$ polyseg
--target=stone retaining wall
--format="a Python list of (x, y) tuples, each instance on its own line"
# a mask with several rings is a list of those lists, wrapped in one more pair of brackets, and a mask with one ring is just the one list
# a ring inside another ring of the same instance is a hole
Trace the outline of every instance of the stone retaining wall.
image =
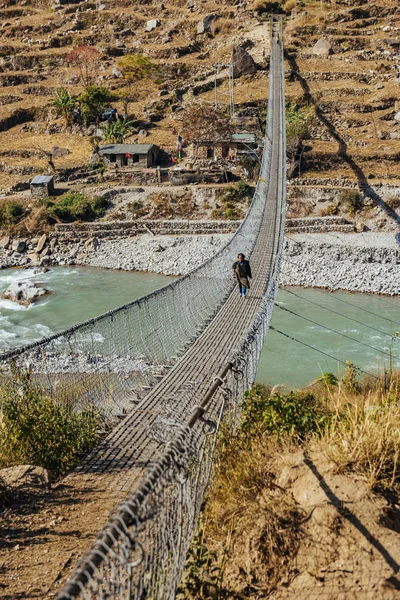
[(60, 224), (55, 226), (55, 236), (59, 238), (74, 236), (78, 236), (82, 238), (89, 237), (106, 237), (110, 238), (150, 233), (157, 235), (207, 234), (222, 233), (231, 233), (236, 231), (240, 224), (239, 220), (213, 221), (193, 221), (183, 220), (179, 221), (151, 220), (144, 220), (142, 221), (125, 221), (103, 222), (68, 224)]
[[(55, 230), (52, 237), (62, 240), (71, 241), (79, 239), (87, 239), (95, 237), (101, 239), (112, 239), (143, 234), (166, 235), (197, 235), (234, 233), (240, 225), (241, 221), (235, 220), (213, 221), (201, 220), (197, 221), (181, 220), (168, 221), (164, 220), (145, 220), (141, 221), (122, 221), (67, 224), (59, 224), (55, 226)], [(342, 217), (310, 217), (306, 218), (297, 218), (288, 219), (286, 223), (286, 231), (309, 231), (315, 232), (338, 231), (354, 231), (354, 226)]]

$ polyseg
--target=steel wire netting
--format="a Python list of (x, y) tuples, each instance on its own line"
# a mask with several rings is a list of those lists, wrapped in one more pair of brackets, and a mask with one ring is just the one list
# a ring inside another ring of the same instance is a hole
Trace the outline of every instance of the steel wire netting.
[[(177, 393), (164, 404), (164, 409), (151, 427), (150, 434), (163, 448), (134, 492), (114, 510), (113, 514), (58, 596), (58, 600), (97, 599), (173, 600), (182, 577), (186, 555), (196, 526), (206, 488), (212, 473), (215, 450), (219, 440), (221, 422), (233, 430), (239, 422), (244, 393), (253, 384), (264, 339), (271, 319), (277, 288), (283, 241), (285, 194), (285, 138), (283, 78), (283, 53), (281, 45), (274, 43), (271, 57), (269, 105), (269, 116), (261, 177), (267, 176), (270, 165), (270, 145), (267, 138), (272, 139), (273, 110), (279, 119), (279, 143), (281, 150), (273, 235), (270, 247), (270, 275), (252, 325), (243, 335), (237, 347), (231, 349), (229, 362), (220, 377), (216, 377), (207, 407), (199, 411), (199, 419), (188, 419), (188, 413), (184, 406), (195, 412), (203, 402), (211, 380), (204, 373), (194, 380), (183, 384)], [(273, 107), (273, 88), (280, 87), (279, 106)]]
[[(239, 421), (241, 404), (245, 392), (254, 381), (258, 362), (268, 324), (272, 314), (275, 291), (271, 288), (269, 299), (265, 299), (251, 329), (242, 343), (235, 351), (231, 367), (220, 388), (213, 397), (205, 415), (191, 429), (185, 423), (181, 411), (172, 408), (158, 420), (159, 428), (153, 427), (152, 435), (164, 445), (164, 450), (146, 474), (141, 484), (131, 496), (117, 507), (88, 554), (83, 559), (72, 577), (59, 595), (59, 600), (71, 600), (76, 598), (97, 599), (135, 599), (170, 600), (174, 598), (182, 576), (185, 560), (192, 536), (196, 526), (204, 494), (212, 472), (215, 448), (218, 442), (221, 422), (233, 429)], [(187, 393), (197, 393), (200, 381), (188, 386)]]
[[(233, 282), (230, 272), (230, 266), (239, 251), (250, 254), (257, 238), (264, 207), (264, 201), (259, 182), (247, 215), (234, 237), (208, 261), (189, 274), (146, 296), (39, 341), (0, 354), (0, 371), (2, 376), (8, 376), (11, 361), (20, 369), (29, 368), (33, 379), (45, 388), (47, 392), (56, 398), (73, 400), (77, 389), (82, 390), (76, 403), (81, 409), (85, 402), (96, 408), (106, 421), (124, 415), (189, 347), (219, 310), (232, 290)], [(264, 179), (267, 175), (268, 148), (264, 153), (261, 175)]]

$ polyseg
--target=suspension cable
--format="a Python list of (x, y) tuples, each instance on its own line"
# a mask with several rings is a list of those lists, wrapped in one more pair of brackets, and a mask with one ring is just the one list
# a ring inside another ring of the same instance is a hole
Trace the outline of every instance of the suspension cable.
[(368, 344), (350, 336), (342, 332), (338, 331), (326, 326), (319, 323), (311, 319), (301, 315), (277, 303), (276, 302), (276, 306), (282, 310), (287, 312), (299, 318), (303, 319), (328, 331), (332, 332), (362, 345), (396, 360), (400, 360), (398, 357), (394, 356), (389, 353), (374, 347)]
[[(393, 338), (393, 335), (386, 332), (377, 328), (362, 322), (354, 318), (334, 310), (319, 303), (304, 297), (292, 291), (285, 288), (282, 288), (284, 292), (295, 296), (310, 303), (320, 307), (335, 314), (345, 318), (365, 327), (388, 337)], [(328, 296), (332, 294), (330, 294), (319, 289), (318, 291), (323, 294)], [(283, 271), (280, 272), (293, 279), (295, 279)], [(339, 298), (335, 297), (335, 301)]]
[[(297, 339), (279, 330), (272, 326), (270, 326), (269, 329), (274, 331), (291, 340), (303, 345), (304, 346), (326, 356), (327, 357), (332, 359), (346, 366), (346, 361), (344, 361), (311, 345)], [(378, 379), (377, 376), (362, 369), (357, 367), (358, 370), (363, 373), (376, 379)]]
[[(359, 307), (348, 301), (337, 297), (336, 300), (337, 300), (355, 308), (356, 308), (372, 315), (387, 321), (395, 325), (399, 326), (396, 322), (391, 319), (388, 318), (377, 314), (372, 311), (370, 311), (367, 309), (360, 307)], [(296, 264), (291, 261), (284, 259), (287, 263), (297, 266)], [(291, 279), (295, 279), (289, 275), (288, 275)], [(282, 271), (280, 271), (284, 274), (287, 274)], [(328, 293), (326, 292), (322, 292), (326, 294)]]

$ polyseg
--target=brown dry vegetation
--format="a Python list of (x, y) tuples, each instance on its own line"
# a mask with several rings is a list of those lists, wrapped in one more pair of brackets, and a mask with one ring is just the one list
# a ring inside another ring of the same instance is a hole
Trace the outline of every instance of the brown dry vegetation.
[(387, 374), (377, 380), (369, 378), (360, 379), (354, 366), (349, 364), (340, 383), (328, 374), (303, 391), (287, 394), (278, 387), (272, 389), (255, 386), (245, 401), (243, 418), (236, 434), (224, 432), (221, 438), (215, 477), (206, 501), (199, 532), (193, 542), (179, 598), (270, 598), (282, 600), (295, 596), (299, 598), (398, 598), (398, 586), (400, 515), (400, 428), (400, 378), (398, 374)]
[[(235, 102), (238, 109), (250, 106), (255, 110), (264, 110), (268, 92), (268, 28), (263, 11), (268, 3), (263, 1), (237, 6), (230, 2), (217, 5), (211, 0), (207, 0), (193, 11), (188, 10), (185, 3), (169, 0), (160, 16), (160, 26), (150, 33), (144, 32), (147, 20), (154, 17), (156, 5), (106, 0), (106, 10), (79, 12), (67, 9), (57, 12), (51, 11), (47, 2), (29, 3), (22, 8), (3, 7), (1, 15), (6, 23), (0, 32), (4, 48), (0, 92), (0, 120), (9, 117), (19, 110), (35, 111), (28, 123), (11, 126), (0, 133), (0, 177), (3, 190), (17, 181), (29, 180), (33, 173), (46, 171), (49, 167), (45, 156), (34, 150), (39, 147), (48, 152), (54, 145), (68, 148), (71, 154), (54, 160), (57, 171), (85, 165), (92, 151), (88, 135), (76, 128), (67, 128), (51, 107), (52, 93), (63, 85), (73, 94), (81, 93), (82, 87), (74, 77), (79, 70), (66, 62), (67, 53), (77, 45), (88, 44), (103, 52), (96, 84), (107, 86), (118, 94), (125, 94), (126, 82), (112, 71), (124, 54), (134, 53), (139, 49), (158, 67), (158, 77), (136, 83), (129, 108), (139, 128), (146, 128), (147, 136), (143, 139), (134, 135), (125, 141), (143, 141), (160, 145), (168, 152), (175, 151), (176, 137), (172, 130), (182, 130), (182, 107), (190, 105), (192, 95), (187, 86), (203, 85), (194, 97), (207, 102), (214, 102), (213, 64), (229, 62), (233, 43), (244, 42), (260, 68), (255, 75), (239, 77), (235, 83)], [(400, 141), (389, 136), (400, 131), (393, 117), (400, 107), (400, 88), (396, 81), (395, 46), (391, 46), (400, 22), (399, 10), (395, 1), (379, 2), (373, 6), (361, 1), (361, 13), (354, 10), (354, 3), (307, 1), (303, 3), (288, 0), (284, 7), (288, 15), (285, 25), (286, 68), (288, 73), (286, 92), (290, 102), (303, 104), (305, 110), (311, 107), (316, 116), (308, 123), (300, 174), (304, 184), (315, 177), (329, 184), (343, 181), (399, 184)], [(293, 217), (314, 214), (343, 214), (351, 217), (345, 206), (307, 206), (300, 200), (290, 213)], [(326, 58), (315, 56), (311, 48), (323, 36), (333, 43), (333, 54)], [(207, 35), (196, 35), (197, 24), (206, 14), (219, 14)], [(218, 102), (226, 105), (229, 101), (228, 81), (222, 81), (217, 90)], [(382, 216), (371, 212), (357, 214), (359, 218)], [(26, 82), (10, 81), (14, 77), (26, 77)], [(113, 104), (122, 112), (124, 103), (117, 101)], [(125, 46), (117, 49), (116, 44), (122, 41)]]

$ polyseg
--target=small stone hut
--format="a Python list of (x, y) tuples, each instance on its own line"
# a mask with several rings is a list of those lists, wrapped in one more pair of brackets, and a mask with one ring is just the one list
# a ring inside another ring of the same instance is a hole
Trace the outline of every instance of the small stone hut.
[(262, 143), (254, 133), (233, 133), (229, 139), (217, 141), (205, 141), (195, 142), (195, 153), (199, 159), (225, 158), (237, 154), (244, 154), (248, 153), (253, 154)]
[(30, 189), (32, 197), (37, 198), (46, 198), (49, 196), (54, 194), (54, 178), (55, 177), (51, 176), (40, 175), (33, 178), (30, 183)]
[(156, 165), (159, 157), (159, 147), (153, 144), (111, 144), (109, 145), (103, 146), (99, 149), (98, 154), (105, 163), (111, 166), (116, 165), (119, 167), (148, 168)]

